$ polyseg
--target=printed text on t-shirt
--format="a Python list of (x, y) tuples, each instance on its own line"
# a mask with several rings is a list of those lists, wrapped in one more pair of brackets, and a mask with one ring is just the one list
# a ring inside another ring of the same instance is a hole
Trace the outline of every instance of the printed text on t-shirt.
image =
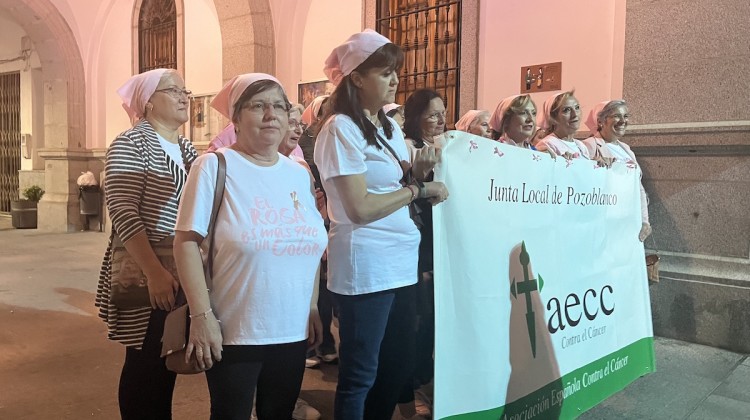
[(256, 251), (271, 251), (272, 255), (279, 256), (287, 255), (292, 256), (311, 255), (320, 252), (320, 246), (316, 243), (305, 239), (318, 236), (318, 228), (308, 225), (303, 213), (290, 201), (291, 207), (274, 208), (265, 197), (254, 197), (254, 207), (249, 209), (250, 219), (252, 226), (249, 231), (244, 231), (241, 235), (244, 244), (253, 243)]

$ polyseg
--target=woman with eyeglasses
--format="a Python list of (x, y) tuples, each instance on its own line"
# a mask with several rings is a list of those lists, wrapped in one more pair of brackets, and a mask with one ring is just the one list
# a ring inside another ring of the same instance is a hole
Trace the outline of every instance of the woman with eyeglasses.
[[(190, 91), (186, 90), (183, 79), (176, 71), (169, 69), (156, 69), (131, 77), (117, 92), (134, 125), (116, 137), (108, 147), (105, 166), (106, 205), (112, 222), (113, 234), (106, 250), (101, 269), (96, 298), (99, 315), (108, 325), (108, 338), (126, 345), (124, 364), (119, 381), (119, 406), (122, 419), (171, 419), (171, 405), (176, 375), (166, 369), (164, 361), (160, 356), (162, 334), (167, 313), (173, 307), (179, 282), (156, 256), (151, 245), (173, 235), (178, 205), (189, 166), (198, 156), (190, 141), (179, 134), (180, 127), (187, 122)], [(118, 308), (112, 302), (112, 242), (116, 234), (147, 280), (150, 305), (138, 308)]]
[(435, 152), (419, 154), (411, 161), (401, 130), (394, 120), (386, 116), (382, 107), (394, 101), (399, 81), (398, 74), (403, 62), (403, 50), (376, 32), (368, 29), (354, 35), (333, 50), (325, 62), (324, 72), (336, 87), (329, 100), (331, 104), (317, 137), (314, 155), (328, 199), (328, 213), (331, 220), (328, 269), (328, 287), (338, 308), (340, 344), (339, 349), (339, 374), (334, 407), (334, 419), (344, 420), (368, 418), (389, 419), (393, 413), (400, 391), (410, 378), (414, 347), (414, 286), (417, 276), (417, 254), (419, 232), (409, 216), (408, 205), (417, 198), (426, 197), (437, 203), (447, 199), (448, 193), (443, 183), (431, 182), (402, 185), (403, 176), (411, 172), (421, 181), (440, 157)]
[[(630, 116), (628, 108), (624, 99), (600, 102), (590, 112), (585, 122), (592, 135), (583, 141), (591, 156), (610, 164), (615, 161), (637, 165), (636, 157), (628, 145), (621, 141), (624, 136), (629, 123)], [(644, 241), (651, 233), (648, 211), (648, 200), (645, 190), (641, 184), (640, 191), (642, 227), (639, 233), (639, 240)]]
[[(434, 368), (433, 354), (434, 346), (434, 306), (433, 263), (432, 204), (425, 199), (417, 199), (411, 206), (411, 216), (420, 232), (421, 237), (418, 250), (417, 283), (415, 300), (417, 317), (417, 330), (412, 329), (416, 342), (414, 363), (409, 367), (412, 378), (400, 394), (398, 403), (401, 416), (410, 417), (415, 414), (429, 417), (432, 405), (418, 389), (432, 380)], [(420, 153), (439, 153), (443, 146), (446, 123), (446, 110), (442, 97), (433, 89), (417, 89), (406, 99), (404, 106), (404, 133), (408, 147), (412, 156), (416, 156)], [(432, 170), (424, 175), (425, 180), (432, 180)]]
[(572, 90), (553, 95), (544, 102), (540, 125), (547, 132), (547, 136), (538, 142), (535, 147), (540, 151), (546, 151), (550, 150), (559, 156), (569, 159), (582, 158), (591, 159), (588, 150), (581, 141), (573, 138), (580, 125), (581, 111), (579, 103)]
[(211, 233), (214, 237), (212, 285), (208, 291), (203, 269), (200, 247), (208, 233), (218, 166), (218, 156), (208, 153), (196, 159), (186, 184), (177, 219), (174, 252), (180, 278), (191, 313), (191, 322), (186, 357), (196, 356), (199, 366), (205, 368), (211, 403), (211, 419), (250, 419), (253, 403), (253, 393), (257, 390), (257, 418), (292, 419), (303, 376), (307, 349), (320, 343), (320, 320), (318, 315), (316, 293), (319, 262), (327, 243), (322, 217), (317, 209), (310, 175), (301, 165), (279, 153), (279, 146), (288, 132), (290, 103), (277, 78), (263, 73), (250, 73), (230, 79), (212, 102), (212, 106), (233, 122), (237, 138), (235, 144), (217, 151), (226, 158), (226, 181), (222, 204)]
[(404, 105), (404, 121), (403, 128), (406, 141), (412, 155), (414, 156), (417, 150), (426, 146), (433, 149), (438, 149), (442, 148), (443, 136), (446, 126), (446, 112), (445, 105), (442, 98), (437, 92), (431, 89), (418, 89), (411, 94)]

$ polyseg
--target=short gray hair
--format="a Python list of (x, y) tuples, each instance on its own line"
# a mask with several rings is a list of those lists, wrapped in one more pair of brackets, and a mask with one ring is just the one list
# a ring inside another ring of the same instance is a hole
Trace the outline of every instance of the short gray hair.
[(613, 100), (607, 103), (602, 109), (596, 116), (597, 120), (597, 124), (600, 124), (600, 121), (604, 121), (608, 116), (612, 114), (617, 107), (622, 106), (627, 107), (627, 103), (621, 99)]
[(304, 108), (301, 104), (297, 103), (293, 103), (289, 111), (289, 113), (290, 113), (294, 111), (298, 111), (300, 114), (300, 115), (304, 113)]

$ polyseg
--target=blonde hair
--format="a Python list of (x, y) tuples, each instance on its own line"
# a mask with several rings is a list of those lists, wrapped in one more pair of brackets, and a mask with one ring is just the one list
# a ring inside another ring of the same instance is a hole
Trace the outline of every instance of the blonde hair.
[(536, 110), (536, 106), (531, 99), (530, 95), (521, 95), (514, 99), (502, 117), (501, 124), (502, 134), (506, 133), (506, 127), (510, 120), (513, 115), (519, 115), (523, 113), (525, 109), (530, 101)]
[(562, 104), (569, 98), (574, 97), (575, 88), (561, 94), (556, 97), (552, 104), (548, 118), (548, 123), (549, 127), (547, 130), (547, 134), (553, 133), (555, 129), (555, 118), (558, 113), (562, 107)]

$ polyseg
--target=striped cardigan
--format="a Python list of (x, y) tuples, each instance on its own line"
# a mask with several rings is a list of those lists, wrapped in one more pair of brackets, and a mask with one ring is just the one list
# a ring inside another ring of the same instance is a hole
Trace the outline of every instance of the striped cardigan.
[[(105, 200), (114, 231), (125, 242), (143, 230), (151, 242), (157, 242), (174, 233), (179, 201), (186, 178), (186, 172), (164, 152), (155, 131), (147, 121), (142, 120), (133, 127), (117, 136), (107, 150), (105, 168)], [(152, 308), (147, 307), (125, 310), (115, 308), (110, 301), (112, 249), (112, 238), (110, 238), (101, 267), (95, 303), (99, 310), (99, 316), (108, 325), (108, 337), (127, 346), (140, 348), (146, 333)], [(198, 154), (189, 140), (181, 136), (178, 140), (186, 170)]]

